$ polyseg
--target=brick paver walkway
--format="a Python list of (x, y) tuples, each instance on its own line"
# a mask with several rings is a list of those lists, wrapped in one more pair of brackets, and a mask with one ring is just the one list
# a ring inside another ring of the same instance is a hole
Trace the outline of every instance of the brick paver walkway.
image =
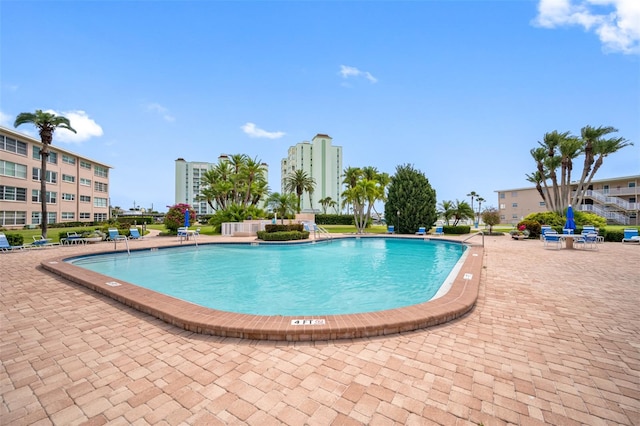
[[(350, 341), (298, 343), (247, 341), (194, 334), (169, 325), (46, 272), (36, 265), (63, 250), (69, 254), (103, 250), (105, 245), (61, 247), (0, 255), (0, 361), (0, 424), (151, 424), (350, 425), (354, 424), (529, 425), (640, 425), (640, 246), (605, 242), (597, 252), (574, 250), (544, 250), (540, 241), (515, 241), (506, 237), (486, 237), (485, 264), (478, 303), (469, 315), (445, 325), (400, 335)], [(158, 237), (130, 243), (144, 245), (167, 244)]]

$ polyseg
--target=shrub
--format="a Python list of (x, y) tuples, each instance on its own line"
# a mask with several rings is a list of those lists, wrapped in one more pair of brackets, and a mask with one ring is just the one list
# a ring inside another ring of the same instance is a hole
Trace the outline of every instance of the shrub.
[(315, 214), (315, 220), (316, 224), (321, 225), (354, 225), (354, 219), (353, 215), (333, 214)]
[(11, 246), (19, 246), (23, 245), (24, 241), (23, 235), (19, 234), (5, 234), (6, 237), (8, 242)]
[[(190, 222), (195, 223), (197, 219), (195, 210), (192, 209), (190, 205), (181, 203), (171, 206), (164, 219), (164, 224), (167, 229), (173, 233), (177, 233), (177, 228), (184, 226), (185, 218), (186, 211), (188, 210), (190, 215)], [(128, 229), (129, 224), (126, 224), (125, 229)]]
[(448, 226), (444, 225), (443, 228), (444, 233), (447, 234), (460, 235), (470, 233), (471, 228), (467, 225)]
[(265, 232), (268, 233), (285, 232), (294, 231), (303, 232), (304, 228), (303, 224), (266, 224), (265, 227)]
[(525, 229), (529, 231), (529, 238), (538, 238), (541, 232), (541, 225), (538, 221), (532, 220), (523, 220), (517, 224), (518, 229), (519, 228), (524, 225)]
[(264, 241), (281, 241), (300, 240), (309, 238), (309, 231), (282, 231), (272, 232), (262, 231), (258, 231), (257, 234), (258, 238)]

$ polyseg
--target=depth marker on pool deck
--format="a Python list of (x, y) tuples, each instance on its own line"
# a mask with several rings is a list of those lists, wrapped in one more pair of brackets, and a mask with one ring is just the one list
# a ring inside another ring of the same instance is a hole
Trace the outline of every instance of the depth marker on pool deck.
[(325, 325), (325, 319), (293, 319), (295, 320), (291, 320), (291, 325)]

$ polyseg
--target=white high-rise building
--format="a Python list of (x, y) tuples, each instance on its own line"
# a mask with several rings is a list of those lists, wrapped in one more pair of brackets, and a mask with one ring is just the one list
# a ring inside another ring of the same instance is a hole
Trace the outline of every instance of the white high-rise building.
[[(322, 207), (318, 200), (329, 197), (336, 202), (339, 210), (342, 200), (341, 196), (342, 190), (342, 147), (332, 145), (332, 138), (325, 134), (317, 134), (311, 142), (305, 141), (289, 148), (287, 158), (281, 159), (281, 192), (285, 193), (285, 178), (297, 170), (304, 170), (315, 182), (315, 190), (311, 196), (305, 192), (301, 201), (301, 212), (322, 212)], [(335, 209), (329, 209), (326, 213), (335, 213)]]
[[(182, 158), (175, 159), (175, 204), (182, 203), (191, 205), (198, 215), (203, 214), (214, 214), (215, 212), (207, 202), (206, 200), (199, 200), (198, 198), (201, 192), (201, 180), (204, 174), (215, 167), (219, 163), (197, 162), (189, 162)], [(228, 161), (228, 155), (222, 153), (218, 158), (218, 162)], [(263, 163), (265, 178), (268, 179), (268, 167), (266, 163)]]

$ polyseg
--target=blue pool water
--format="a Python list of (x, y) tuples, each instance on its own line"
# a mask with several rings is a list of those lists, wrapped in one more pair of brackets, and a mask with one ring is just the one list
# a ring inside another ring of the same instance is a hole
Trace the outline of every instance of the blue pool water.
[(362, 313), (409, 306), (427, 301), (434, 297), (461, 258), (466, 248), (462, 244), (413, 239), (381, 238), (349, 238), (326, 243), (295, 245), (264, 245), (218, 244), (131, 252), (131, 256), (121, 253), (85, 257), (72, 260), (75, 265), (206, 307), (239, 313), (263, 315), (324, 315)]

